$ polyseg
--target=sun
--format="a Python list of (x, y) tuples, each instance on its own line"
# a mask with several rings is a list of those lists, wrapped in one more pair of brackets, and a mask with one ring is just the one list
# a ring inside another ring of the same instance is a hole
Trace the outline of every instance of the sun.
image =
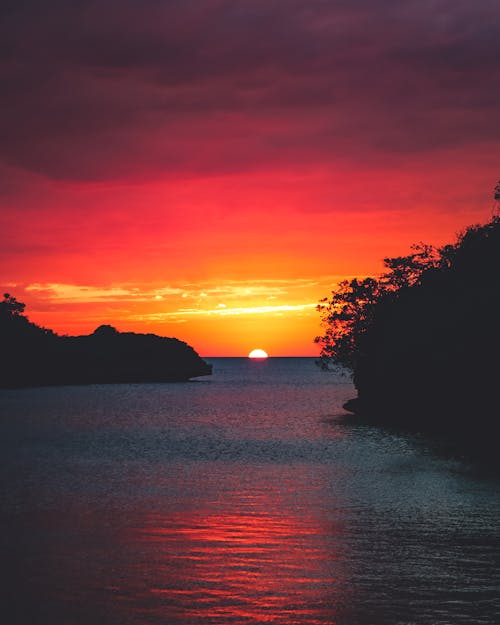
[(254, 349), (249, 353), (248, 358), (253, 359), (264, 359), (268, 358), (268, 355), (264, 350), (260, 349)]

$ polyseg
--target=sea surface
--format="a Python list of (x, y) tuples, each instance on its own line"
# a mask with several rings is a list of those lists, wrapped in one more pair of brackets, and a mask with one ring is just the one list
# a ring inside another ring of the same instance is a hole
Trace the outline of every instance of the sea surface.
[(498, 479), (479, 473), (465, 462), (441, 453), (422, 439), (346, 422), (341, 404), (354, 394), (348, 378), (319, 371), (310, 358), (271, 358), (266, 361), (213, 358), (214, 376), (183, 384), (97, 385), (0, 391), (0, 487), (2, 621), (8, 625), (321, 625), (500, 624), (500, 492)]

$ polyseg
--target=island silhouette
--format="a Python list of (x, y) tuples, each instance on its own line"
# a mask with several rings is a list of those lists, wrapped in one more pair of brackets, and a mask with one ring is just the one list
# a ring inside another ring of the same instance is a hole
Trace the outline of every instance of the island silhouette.
[(3, 351), (0, 367), (0, 386), (5, 388), (34, 386), (105, 383), (172, 382), (187, 381), (192, 378), (212, 374), (212, 366), (204, 361), (191, 346), (181, 340), (149, 334), (139, 334), (131, 332), (120, 332), (110, 325), (101, 325), (92, 334), (81, 336), (61, 336), (30, 321), (24, 314), (25, 305), (6, 292), (0, 304), (0, 339)]
[(324, 335), (315, 339), (321, 346), (321, 364), (325, 369), (341, 365), (350, 371), (358, 395), (343, 406), (366, 421), (445, 436), (461, 443), (463, 447), (498, 463), (500, 352), (500, 216), (494, 216), (487, 224), (468, 227), (454, 243), (438, 248), (422, 244), (414, 245), (409, 256), (383, 259), (388, 271), (379, 278), (354, 279), (342, 282), (337, 290), (319, 306), (325, 330)]

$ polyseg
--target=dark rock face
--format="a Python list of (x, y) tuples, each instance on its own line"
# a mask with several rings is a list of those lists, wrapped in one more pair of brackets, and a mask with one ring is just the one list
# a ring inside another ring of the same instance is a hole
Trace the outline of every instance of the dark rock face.
[(3, 355), (0, 364), (0, 387), (20, 387), (24, 386), (103, 383), (164, 382), (186, 381), (192, 378), (212, 374), (212, 368), (186, 343), (174, 338), (166, 338), (151, 334), (121, 333), (111, 326), (101, 326), (88, 336), (59, 336), (32, 323), (20, 312), (8, 307), (5, 300), (0, 305), (0, 338)]

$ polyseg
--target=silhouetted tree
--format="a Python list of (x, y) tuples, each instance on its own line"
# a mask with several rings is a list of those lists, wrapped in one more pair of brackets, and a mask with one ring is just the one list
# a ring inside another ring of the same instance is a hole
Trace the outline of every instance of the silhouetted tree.
[(105, 324), (101, 325), (95, 329), (92, 335), (95, 336), (99, 336), (103, 337), (110, 336), (114, 336), (118, 334), (118, 333), (117, 329), (112, 326), (108, 324)]
[(366, 337), (374, 331), (391, 306), (399, 299), (406, 296), (407, 290), (425, 286), (430, 293), (430, 284), (438, 282), (442, 284), (444, 279), (456, 281), (458, 271), (462, 282), (467, 275), (483, 284), (486, 275), (494, 281), (497, 279), (498, 263), (498, 252), (494, 245), (486, 245), (487, 241), (499, 238), (500, 218), (495, 216), (490, 222), (482, 226), (472, 225), (460, 234), (456, 243), (437, 248), (420, 243), (413, 246), (411, 255), (384, 259), (384, 265), (389, 270), (377, 278), (354, 279), (341, 282), (330, 298), (322, 299), (317, 308), (320, 312), (325, 333), (314, 340), (321, 346), (321, 366), (338, 365), (354, 371), (366, 347)]
[(382, 275), (381, 282), (388, 291), (397, 290), (412, 286), (419, 283), (425, 273), (430, 270), (443, 268), (447, 263), (440, 250), (433, 246), (419, 243), (412, 246), (413, 253), (407, 256), (391, 258), (384, 258), (384, 265), (390, 270)]
[(361, 280), (355, 278), (349, 281), (341, 281), (338, 290), (334, 291), (330, 300), (326, 298), (322, 300), (317, 308), (322, 313), (322, 320), (326, 330), (324, 335), (314, 340), (321, 345), (321, 364), (323, 368), (328, 368), (330, 364), (339, 365), (354, 370), (360, 354), (363, 337), (373, 321), (373, 315), (376, 304), (385, 293), (385, 288), (380, 282), (372, 278)]
[[(455, 243), (438, 248), (421, 244), (413, 247), (411, 255), (385, 259), (386, 272), (377, 279), (371, 278), (343, 282), (319, 307), (325, 332), (315, 340), (321, 347), (321, 363), (324, 368), (341, 365), (350, 371), (358, 394), (357, 400), (349, 403), (349, 409), (376, 418), (435, 429), (452, 429), (468, 439), (480, 438), (482, 447), (499, 434), (499, 401), (496, 389), (500, 375), (500, 217), (494, 217), (487, 224), (471, 226), (461, 233)], [(471, 432), (468, 418), (473, 415), (477, 427)]]
[(0, 303), (0, 315), (4, 317), (8, 317), (20, 315), (24, 314), (25, 304), (20, 302), (14, 297), (8, 293), (4, 293), (4, 299)]

